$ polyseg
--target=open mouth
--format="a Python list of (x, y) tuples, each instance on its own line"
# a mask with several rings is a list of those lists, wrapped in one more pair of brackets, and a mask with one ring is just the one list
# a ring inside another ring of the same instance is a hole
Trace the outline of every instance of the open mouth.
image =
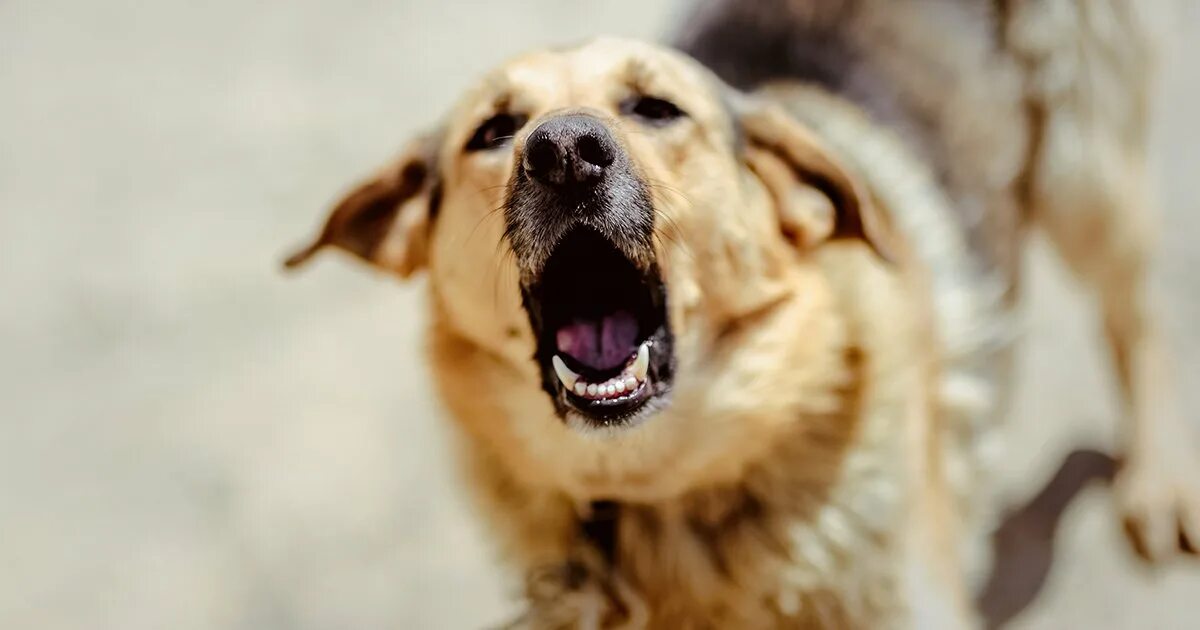
[(538, 343), (536, 357), (543, 372), (543, 385), (564, 417), (573, 411), (590, 424), (604, 426), (629, 424), (650, 414), (669, 391), (673, 365), (672, 338), (666, 316), (666, 291), (656, 266), (641, 271), (604, 237), (588, 227), (573, 228), (556, 246), (537, 281), (524, 291), (525, 302)]

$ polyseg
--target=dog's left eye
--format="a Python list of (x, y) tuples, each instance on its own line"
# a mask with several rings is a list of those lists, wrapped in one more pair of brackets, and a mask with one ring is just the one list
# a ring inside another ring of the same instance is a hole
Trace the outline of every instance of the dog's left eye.
[(670, 101), (660, 98), (648, 96), (635, 96), (623, 102), (620, 107), (622, 114), (634, 116), (650, 124), (663, 125), (688, 115), (676, 105)]
[(527, 121), (527, 117), (521, 115), (506, 113), (499, 113), (484, 121), (476, 130), (465, 146), (466, 151), (490, 150), (501, 146), (511, 139), (515, 134)]

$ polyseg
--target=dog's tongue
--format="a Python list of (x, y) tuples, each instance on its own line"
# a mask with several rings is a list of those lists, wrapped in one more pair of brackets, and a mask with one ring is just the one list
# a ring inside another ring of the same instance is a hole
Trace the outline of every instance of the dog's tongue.
[(556, 333), (556, 344), (559, 352), (568, 355), (579, 363), (596, 370), (607, 370), (623, 365), (637, 350), (637, 322), (633, 315), (625, 311), (620, 311), (608, 315), (599, 320), (577, 320), (558, 329)]

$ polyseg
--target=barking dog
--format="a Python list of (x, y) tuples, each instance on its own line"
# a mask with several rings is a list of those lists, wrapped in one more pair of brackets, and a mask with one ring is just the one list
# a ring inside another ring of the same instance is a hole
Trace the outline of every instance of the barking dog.
[(514, 627), (749, 628), (965, 628), (977, 623), (969, 603), (990, 508), (984, 444), (1004, 406), (1018, 261), (1027, 226), (1042, 227), (1083, 282), (1095, 291), (1129, 414), (1120, 506), (1139, 550), (1153, 559), (1200, 543), (1200, 477), (1184, 426), (1168, 404), (1162, 343), (1144, 294), (1147, 208), (1144, 185), (1146, 39), (1130, 0), (993, 2), (982, 0), (765, 0), (706, 3), (681, 30), (677, 50), (605, 38), (566, 49), (533, 52), (501, 66), (473, 87), (433, 130), (339, 202), (318, 239), (288, 262), (292, 267), (331, 245), (401, 277), (427, 271), (432, 313), (429, 354), (441, 396), (463, 438), (463, 464), (498, 542), (527, 578), (527, 608)]

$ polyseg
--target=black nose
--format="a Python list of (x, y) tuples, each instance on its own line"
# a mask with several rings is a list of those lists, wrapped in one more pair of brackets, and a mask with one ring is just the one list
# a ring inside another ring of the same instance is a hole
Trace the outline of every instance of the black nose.
[(592, 116), (581, 114), (566, 114), (551, 118), (541, 123), (527, 138), (522, 159), (523, 169), (530, 178), (549, 186), (561, 189), (579, 189), (591, 187), (602, 181), (617, 155), (618, 147), (612, 135), (603, 122)]

